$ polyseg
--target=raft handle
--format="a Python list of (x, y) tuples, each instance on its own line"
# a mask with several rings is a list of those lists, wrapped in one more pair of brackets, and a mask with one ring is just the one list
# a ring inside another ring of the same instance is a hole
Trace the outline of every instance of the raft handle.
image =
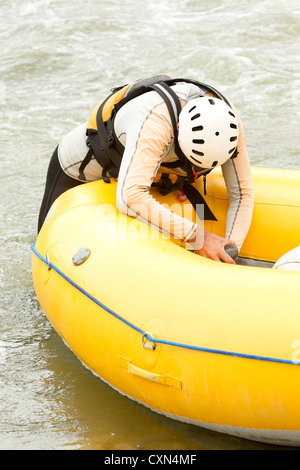
[(47, 269), (48, 271), (51, 270), (50, 259), (48, 253), (46, 255), (46, 259)]
[(142, 340), (143, 348), (152, 350), (153, 352), (156, 348), (156, 343), (155, 345), (154, 341), (152, 345), (150, 345), (145, 342), (145, 337), (148, 341), (152, 341), (148, 339), (150, 338), (149, 337), (154, 339), (153, 335), (151, 333), (147, 332), (145, 332), (142, 336)]
[(140, 368), (133, 364), (128, 358), (120, 356), (120, 366), (126, 370), (130, 374), (141, 378), (146, 379), (152, 382), (176, 388), (182, 390), (183, 387), (182, 380), (179, 378), (167, 375), (163, 375)]

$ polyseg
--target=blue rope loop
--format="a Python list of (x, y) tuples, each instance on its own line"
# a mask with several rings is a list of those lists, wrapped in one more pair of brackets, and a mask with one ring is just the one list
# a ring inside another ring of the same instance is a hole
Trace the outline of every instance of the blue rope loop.
[[(295, 361), (271, 357), (240, 353), (192, 345), (155, 338), (149, 333), (144, 331), (115, 312), (101, 302), (76, 283), (51, 262), (48, 256), (44, 257), (39, 253), (35, 247), (36, 240), (31, 244), (31, 250), (42, 262), (46, 264), (48, 270), (52, 269), (63, 278), (71, 285), (104, 310), (136, 331), (140, 333), (142, 337), (155, 344), (160, 344), (197, 351), (248, 359), (279, 363), (293, 365), (300, 365), (300, 361)], [(150, 348), (154, 350), (156, 348)]]

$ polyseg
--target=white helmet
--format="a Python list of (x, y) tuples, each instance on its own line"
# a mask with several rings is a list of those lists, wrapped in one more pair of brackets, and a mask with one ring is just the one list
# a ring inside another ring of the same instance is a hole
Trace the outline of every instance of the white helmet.
[(197, 166), (204, 168), (211, 168), (224, 163), (234, 154), (238, 143), (239, 131), (238, 121), (231, 107), (224, 101), (218, 98), (213, 97), (201, 97), (192, 100), (186, 104), (180, 113), (179, 118), (179, 123), (178, 140), (180, 147), (187, 159)]

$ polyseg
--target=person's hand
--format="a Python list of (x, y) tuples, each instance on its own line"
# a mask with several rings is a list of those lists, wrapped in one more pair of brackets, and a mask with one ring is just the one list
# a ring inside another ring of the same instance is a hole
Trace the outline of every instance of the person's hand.
[[(220, 262), (222, 261), (226, 263), (232, 264), (236, 264), (234, 260), (227, 254), (225, 250), (225, 246), (230, 245), (236, 245), (236, 243), (232, 240), (222, 238), (207, 231), (198, 227), (194, 235), (193, 239), (189, 240), (190, 243), (194, 243), (198, 239), (197, 245), (202, 244), (201, 248), (195, 248), (195, 254), (214, 260)], [(202, 241), (199, 243), (199, 239)]]

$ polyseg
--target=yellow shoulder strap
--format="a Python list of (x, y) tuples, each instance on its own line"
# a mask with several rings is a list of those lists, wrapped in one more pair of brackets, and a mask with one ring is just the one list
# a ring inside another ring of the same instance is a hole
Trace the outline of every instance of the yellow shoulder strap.
[[(104, 122), (108, 120), (112, 113), (113, 107), (114, 109), (115, 104), (119, 103), (124, 96), (129, 87), (133, 84), (128, 84), (122, 88), (118, 91), (112, 94), (108, 99), (103, 107), (102, 116)], [(87, 128), (97, 130), (97, 115), (99, 108), (101, 105), (103, 101), (102, 101), (96, 105), (91, 114), (89, 119)]]

